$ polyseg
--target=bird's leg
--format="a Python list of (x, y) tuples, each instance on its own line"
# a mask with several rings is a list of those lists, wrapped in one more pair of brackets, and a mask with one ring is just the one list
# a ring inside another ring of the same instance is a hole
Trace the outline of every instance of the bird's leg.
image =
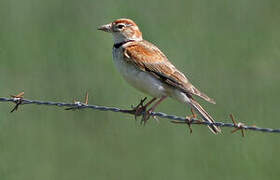
[(135, 114), (135, 119), (143, 113), (145, 113), (148, 106), (154, 102), (157, 98), (154, 98), (152, 99), (144, 105), (143, 106), (144, 101), (148, 98), (143, 98), (145, 99), (142, 99), (138, 105), (134, 108), (133, 107), (134, 114), (135, 112), (134, 116)]
[(192, 115), (190, 116), (186, 116), (186, 121), (189, 127), (190, 131), (190, 133), (192, 133), (191, 122), (192, 119), (196, 119), (197, 117), (197, 113), (196, 115), (193, 108), (191, 108), (191, 111)]
[(138, 115), (139, 116), (143, 114), (145, 114), (147, 107), (157, 99), (158, 98), (154, 98), (149, 101), (149, 102), (144, 105), (145, 100), (146, 102), (147, 97), (146, 97), (142, 99), (141, 100), (137, 106), (135, 107), (132, 106), (132, 109), (128, 110), (119, 110), (122, 112), (132, 114), (135, 116), (135, 121)]
[(144, 123), (144, 126), (150, 117), (152, 112), (154, 112), (155, 108), (165, 99), (168, 97), (167, 96), (164, 96), (160, 98), (149, 110), (144, 112), (141, 122), (141, 124)]
[(197, 119), (195, 118), (197, 118), (197, 114), (195, 112), (193, 108), (191, 108), (191, 112), (192, 114), (191, 118)]

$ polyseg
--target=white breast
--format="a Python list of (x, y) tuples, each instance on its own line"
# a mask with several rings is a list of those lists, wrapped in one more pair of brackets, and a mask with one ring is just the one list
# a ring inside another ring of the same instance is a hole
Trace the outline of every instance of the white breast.
[(147, 72), (142, 71), (133, 65), (126, 62), (123, 57), (123, 52), (122, 47), (118, 48), (113, 48), (113, 56), (114, 62), (118, 70), (127, 82), (134, 87), (139, 90), (153, 97), (157, 97), (157, 98), (168, 95), (167, 94), (168, 88), (168, 86), (164, 84), (159, 80)]

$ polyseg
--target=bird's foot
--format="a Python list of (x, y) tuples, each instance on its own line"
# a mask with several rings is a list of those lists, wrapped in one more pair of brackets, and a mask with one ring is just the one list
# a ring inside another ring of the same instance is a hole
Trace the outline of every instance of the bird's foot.
[(135, 118), (137, 121), (137, 117), (142, 115), (142, 118), (140, 124), (141, 124), (145, 125), (148, 120), (151, 116), (154, 118), (152, 115), (152, 114), (154, 110), (154, 106), (152, 107), (148, 110), (147, 111), (147, 107), (153, 103), (156, 99), (157, 98), (154, 98), (148, 102), (144, 105), (144, 101), (148, 98), (145, 97), (145, 98), (141, 100), (139, 104), (134, 108), (135, 112)]
[(156, 98), (151, 99), (151, 100), (144, 105), (144, 101), (145, 102), (147, 98), (146, 96), (143, 100), (142, 98), (138, 105), (134, 107), (132, 105), (132, 110), (121, 110), (121, 112), (129, 113), (134, 115), (135, 117), (135, 119), (136, 121), (138, 116), (142, 116), (141, 123), (139, 124), (144, 124), (144, 126), (150, 117), (151, 117), (153, 110), (154, 112), (155, 106), (151, 107), (148, 111), (147, 108), (147, 107), (153, 103), (156, 99)]
[(140, 124), (141, 124), (145, 125), (151, 116), (154, 118), (156, 118), (151, 114), (153, 113), (153, 109), (149, 109), (148, 111), (144, 111)]
[(146, 102), (147, 97), (146, 97), (142, 99), (141, 99), (139, 103), (136, 107), (132, 107), (132, 112), (134, 112), (135, 120), (137, 120), (137, 117), (143, 115), (143, 117), (146, 111), (146, 107), (147, 109), (148, 104), (144, 105), (145, 100)]
[(150, 104), (148, 103), (144, 105), (145, 100), (146, 102), (147, 97), (146, 97), (142, 99), (141, 99), (138, 105), (134, 107), (135, 106), (131, 106), (132, 109), (128, 110), (120, 110), (123, 112), (129, 113), (134, 115), (135, 116), (135, 120), (137, 120), (137, 117), (145, 114), (147, 107)]

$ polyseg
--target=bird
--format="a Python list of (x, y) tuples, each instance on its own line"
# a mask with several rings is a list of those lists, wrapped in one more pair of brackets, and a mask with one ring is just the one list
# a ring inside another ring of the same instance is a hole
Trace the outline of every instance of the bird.
[[(142, 92), (153, 97), (146, 105), (135, 110), (140, 111), (149, 106), (152, 106), (145, 113), (144, 119), (145, 123), (157, 106), (168, 97), (176, 100), (191, 107), (193, 117), (197, 117), (193, 110), (193, 109), (200, 115), (203, 120), (211, 123), (215, 122), (208, 112), (193, 98), (197, 96), (215, 105), (215, 101), (204, 93), (198, 90), (189, 80), (189, 79), (172, 64), (161, 50), (155, 45), (143, 39), (142, 33), (137, 25), (133, 20), (125, 18), (121, 18), (97, 28), (100, 30), (112, 34), (114, 42), (113, 49), (113, 60), (117, 69), (126, 81), (132, 86)], [(207, 127), (215, 134), (220, 133), (222, 129), (212, 124)]]

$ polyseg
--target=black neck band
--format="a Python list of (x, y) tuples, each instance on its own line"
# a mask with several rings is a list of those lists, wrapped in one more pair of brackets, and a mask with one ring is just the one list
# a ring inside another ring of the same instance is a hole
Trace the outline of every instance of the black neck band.
[(114, 44), (114, 48), (118, 49), (120, 47), (125, 44), (129, 42), (132, 42), (134, 40), (130, 40), (126, 41)]

